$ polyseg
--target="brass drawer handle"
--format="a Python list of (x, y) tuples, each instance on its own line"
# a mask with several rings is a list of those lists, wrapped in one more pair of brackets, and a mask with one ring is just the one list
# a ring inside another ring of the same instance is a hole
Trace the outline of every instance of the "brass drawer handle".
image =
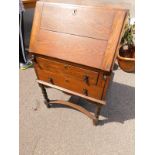
[(103, 75), (103, 80), (106, 80), (107, 78), (107, 76), (105, 75)]
[(88, 96), (88, 90), (87, 89), (83, 89), (83, 94), (87, 96)]
[(83, 81), (87, 84), (89, 84), (89, 77), (86, 75), (83, 76)]
[(52, 84), (53, 84), (53, 79), (52, 78), (48, 78), (48, 82)]

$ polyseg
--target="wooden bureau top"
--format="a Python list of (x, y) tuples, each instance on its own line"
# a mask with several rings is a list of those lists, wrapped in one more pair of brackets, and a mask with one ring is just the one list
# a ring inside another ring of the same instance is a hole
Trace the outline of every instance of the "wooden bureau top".
[(36, 3), (35, 13), (32, 30), (30, 44), (30, 52), (55, 58), (87, 66), (99, 69), (105, 71), (111, 71), (117, 52), (117, 49), (127, 14), (127, 10), (118, 8), (114, 8), (110, 6), (102, 6), (90, 5), (90, 3), (86, 5), (80, 1), (66, 1), (71, 4), (67, 4), (60, 3), (55, 3), (51, 0), (44, 1), (40, 1)]

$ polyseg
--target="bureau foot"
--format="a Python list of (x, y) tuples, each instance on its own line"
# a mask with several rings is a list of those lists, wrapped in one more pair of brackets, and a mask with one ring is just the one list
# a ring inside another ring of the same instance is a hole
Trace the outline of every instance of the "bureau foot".
[(39, 83), (39, 85), (41, 89), (44, 99), (44, 103), (47, 107), (48, 108), (52, 107), (51, 106), (49, 103), (49, 101), (47, 93), (44, 85)]
[(52, 106), (53, 105), (49, 104), (49, 102), (44, 101), (44, 104), (48, 107), (46, 108), (51, 108)]
[(96, 125), (98, 124), (99, 117), (101, 109), (101, 106), (100, 105), (96, 105), (95, 118), (93, 121), (93, 124)]

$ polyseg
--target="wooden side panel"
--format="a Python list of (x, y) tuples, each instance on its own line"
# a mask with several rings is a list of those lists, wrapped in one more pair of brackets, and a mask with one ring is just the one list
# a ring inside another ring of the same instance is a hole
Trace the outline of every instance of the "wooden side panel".
[(40, 28), (41, 16), (42, 14), (43, 2), (39, 2), (39, 0), (36, 4), (34, 16), (32, 28), (30, 42), (30, 48), (29, 46), (30, 49), (29, 50), (30, 52), (33, 51), (34, 46), (35, 44), (36, 38)]
[(110, 34), (114, 16), (115, 12), (114, 10), (108, 10), (103, 8), (79, 6), (77, 5), (64, 5), (66, 4), (61, 5), (55, 4), (45, 3), (43, 9), (42, 19), (41, 24), (41, 28), (53, 31), (64, 33), (72, 34), (85, 37), (89, 37), (97, 39), (101, 39), (108, 40)]
[(106, 95), (108, 88), (111, 78), (111, 76), (107, 76), (106, 82), (105, 80), (104, 82), (104, 86), (102, 98), (104, 101), (106, 97)]
[(56, 58), (84, 65), (96, 68), (100, 68), (100, 66), (104, 51), (106, 48), (107, 42), (103, 40), (97, 40), (90, 38), (76, 36), (68, 34), (64, 34), (50, 31), (44, 30), (40, 30), (39, 34), (38, 35), (37, 40), (34, 45), (33, 43), (33, 48), (29, 49), (31, 50), (31, 52), (40, 54), (55, 58)]
[(113, 68), (112, 67), (114, 60), (117, 50), (117, 48), (119, 44), (121, 34), (124, 23), (127, 13), (126, 11), (122, 11), (120, 10), (116, 13), (113, 24), (112, 29), (111, 35), (108, 41), (107, 47), (105, 53), (104, 51), (103, 60), (100, 68), (105, 71), (109, 71)]

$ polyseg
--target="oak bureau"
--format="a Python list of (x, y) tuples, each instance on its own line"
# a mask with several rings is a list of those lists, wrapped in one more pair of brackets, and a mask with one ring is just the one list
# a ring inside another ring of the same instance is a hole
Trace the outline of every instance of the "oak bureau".
[[(42, 91), (46, 105), (50, 108), (52, 104), (63, 104), (69, 106), (78, 110), (85, 114), (92, 119), (94, 124), (97, 124), (101, 108), (106, 104), (105, 99), (106, 94), (117, 52), (124, 25), (128, 12), (128, 10), (105, 5), (97, 5), (82, 1), (67, 1), (67, 4), (60, 0), (58, 4), (51, 0), (46, 0), (42, 1), (38, 1), (36, 5), (31, 35), (29, 51), (33, 59), (35, 71), (38, 79), (37, 81)], [(81, 97), (96, 105), (96, 110), (94, 115), (78, 104), (60, 100), (49, 100), (46, 90), (47, 87), (51, 87), (73, 95)]]

